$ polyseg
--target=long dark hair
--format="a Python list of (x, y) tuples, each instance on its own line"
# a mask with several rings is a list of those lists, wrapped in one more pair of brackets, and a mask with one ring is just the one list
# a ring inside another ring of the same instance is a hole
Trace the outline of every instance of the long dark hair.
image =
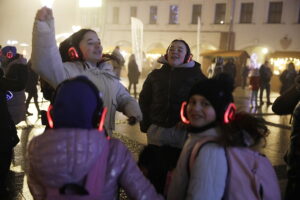
[(82, 40), (84, 36), (87, 32), (92, 32), (96, 33), (94, 30), (90, 29), (82, 29), (74, 33), (69, 37), (62, 42), (60, 44), (59, 49), (61, 56), (63, 62), (67, 62), (74, 61), (69, 57), (68, 52), (70, 48), (70, 47), (74, 47), (77, 52), (78, 56), (78, 61), (84, 61), (82, 52), (81, 51), (79, 45)]
[(224, 146), (234, 146), (249, 147), (253, 147), (259, 144), (263, 141), (265, 145), (266, 143), (266, 137), (267, 137), (269, 133), (269, 129), (267, 127), (263, 118), (257, 117), (249, 113), (243, 111), (236, 113), (235, 119), (230, 123), (228, 124), (220, 124), (220, 126), (222, 130), (222, 134), (219, 139), (219, 143)]

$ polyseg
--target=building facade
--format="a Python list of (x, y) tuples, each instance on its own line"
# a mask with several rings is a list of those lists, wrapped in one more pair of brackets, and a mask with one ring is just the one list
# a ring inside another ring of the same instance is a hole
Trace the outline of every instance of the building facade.
[[(105, 23), (104, 46), (111, 47), (117, 45), (123, 46), (126, 49), (130, 49), (131, 43), (131, 29), (130, 18), (135, 17), (141, 20), (144, 25), (144, 43), (143, 48), (146, 53), (163, 53), (173, 39), (185, 39), (191, 47), (194, 55), (199, 41), (201, 53), (208, 50), (245, 50), (250, 54), (256, 52), (263, 63), (265, 53), (277, 51), (300, 51), (300, 0), (184, 0), (106, 0), (106, 7), (107, 13)], [(199, 28), (197, 19), (199, 15), (200, 19), (200, 34), (196, 34)], [(200, 41), (196, 38), (200, 35)]]

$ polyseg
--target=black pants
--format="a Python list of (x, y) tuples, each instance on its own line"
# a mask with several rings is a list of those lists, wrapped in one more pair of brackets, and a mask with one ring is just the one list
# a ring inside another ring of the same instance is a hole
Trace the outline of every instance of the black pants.
[(288, 180), (285, 193), (285, 198), (283, 199), (288, 200), (298, 200), (300, 196), (300, 180), (294, 180), (288, 179)]
[(10, 166), (12, 159), (12, 155), (13, 149), (8, 150), (3, 152), (0, 152), (0, 193), (1, 193), (6, 189), (7, 185), (7, 177), (9, 172)]
[(137, 98), (137, 89), (136, 85), (138, 84), (130, 82), (129, 83), (128, 90), (130, 94), (131, 87), (133, 84), (134, 93), (134, 97)]

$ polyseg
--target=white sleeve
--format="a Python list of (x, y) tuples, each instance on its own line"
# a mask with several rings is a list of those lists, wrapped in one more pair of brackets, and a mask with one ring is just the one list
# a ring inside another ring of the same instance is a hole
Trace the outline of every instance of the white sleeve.
[(31, 55), (32, 69), (36, 72), (53, 87), (55, 87), (61, 82), (67, 78), (66, 72), (65, 72), (61, 58), (56, 42), (55, 36), (54, 19), (52, 19), (45, 21), (40, 21), (36, 19), (34, 23), (32, 37), (32, 53)]
[(185, 199), (192, 200), (221, 200), (223, 196), (226, 183), (227, 171), (227, 162), (224, 148), (214, 143), (208, 143), (202, 147), (195, 161), (195, 164), (191, 171), (190, 179), (187, 194), (187, 198)]
[(140, 121), (142, 120), (142, 113), (139, 105), (136, 99), (135, 99), (131, 96), (130, 95), (126, 88), (119, 82), (118, 86), (117, 97), (117, 103), (118, 105), (117, 110), (121, 112), (128, 117), (134, 116), (138, 121)]

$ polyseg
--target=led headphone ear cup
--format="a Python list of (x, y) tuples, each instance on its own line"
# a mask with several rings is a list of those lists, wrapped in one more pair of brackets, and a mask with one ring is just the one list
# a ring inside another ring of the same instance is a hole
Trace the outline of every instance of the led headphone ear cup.
[(53, 108), (54, 107), (50, 104), (47, 111), (47, 119), (49, 127), (52, 128), (54, 127), (53, 118), (52, 120), (51, 112)]
[(13, 53), (10, 51), (9, 50), (6, 54), (6, 57), (9, 59), (13, 58)]
[(187, 60), (187, 63), (189, 63), (192, 59), (193, 56), (192, 55), (191, 53)]
[(234, 103), (230, 103), (227, 107), (225, 112), (224, 115), (224, 120), (223, 120), (225, 124), (227, 124), (231, 122), (235, 119), (236, 107)]
[(186, 112), (187, 102), (186, 101), (182, 102), (182, 103), (180, 111), (180, 115), (182, 122), (186, 124), (190, 124), (190, 122), (187, 117), (186, 114)]
[(73, 46), (69, 48), (68, 51), (68, 55), (71, 60), (78, 60), (79, 59), (79, 55), (75, 47), (74, 48)]
[(104, 107), (100, 116), (100, 120), (98, 128), (99, 131), (103, 131), (104, 127), (105, 119), (106, 119), (107, 109), (108, 108)]

